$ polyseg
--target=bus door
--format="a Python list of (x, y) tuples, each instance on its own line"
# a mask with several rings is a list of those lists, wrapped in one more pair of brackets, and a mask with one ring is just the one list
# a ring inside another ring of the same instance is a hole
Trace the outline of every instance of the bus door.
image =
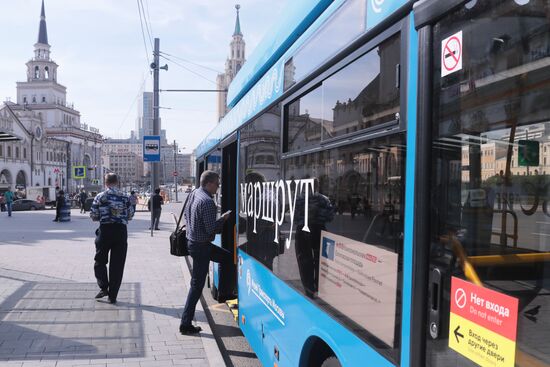
[(418, 246), (416, 259), (429, 259), (424, 268), (427, 283), (424, 322), (425, 348), (416, 365), (439, 366), (550, 366), (550, 354), (550, 198), (550, 7), (547, 0), (473, 0), (441, 12), (442, 5), (418, 7), (418, 18), (425, 18), (430, 11), (437, 13), (435, 22), (419, 25), (421, 43), (426, 47), (420, 68), (430, 65), (419, 94), (427, 96), (430, 106), (420, 120), (428, 124), (427, 184), (426, 231), (425, 241)]
[[(221, 214), (231, 209), (232, 213), (226, 222), (221, 237), (221, 246), (232, 253), (234, 260), (236, 251), (235, 238), (236, 209), (237, 191), (237, 140), (222, 148), (221, 187)], [(236, 298), (236, 259), (233, 262), (224, 264), (211, 264), (217, 267), (216, 271), (217, 275), (213, 277), (213, 285), (211, 288), (213, 298), (220, 302)]]

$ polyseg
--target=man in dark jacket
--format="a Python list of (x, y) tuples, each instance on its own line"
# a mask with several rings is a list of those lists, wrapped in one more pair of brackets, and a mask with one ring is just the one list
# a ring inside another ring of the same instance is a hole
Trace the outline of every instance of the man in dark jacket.
[(80, 209), (81, 209), (80, 212), (83, 213), (85, 212), (85, 203), (88, 196), (85, 191), (86, 190), (82, 189), (79, 195)]
[(164, 204), (162, 196), (160, 194), (160, 190), (161, 189), (157, 188), (155, 190), (155, 194), (151, 197), (150, 202), (150, 208), (153, 212), (153, 225), (155, 230), (159, 230), (159, 223), (162, 210), (162, 205)]
[(56, 215), (54, 220), (52, 221), (56, 222), (60, 221), (60, 213), (61, 209), (65, 204), (65, 199), (64, 192), (63, 190), (59, 190), (56, 197)]

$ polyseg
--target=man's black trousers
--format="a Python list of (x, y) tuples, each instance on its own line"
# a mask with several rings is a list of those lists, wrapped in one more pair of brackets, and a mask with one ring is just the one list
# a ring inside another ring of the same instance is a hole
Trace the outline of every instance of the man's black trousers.
[(232, 261), (232, 257), (230, 252), (214, 245), (208, 242), (197, 242), (189, 240), (188, 245), (189, 253), (193, 260), (191, 279), (189, 292), (182, 316), (181, 325), (186, 326), (191, 325), (195, 313), (196, 305), (202, 293), (209, 268), (209, 264), (210, 260), (220, 263), (228, 263)]
[[(127, 229), (125, 224), (113, 223), (111, 224), (101, 224), (96, 234), (96, 241), (95, 239), (96, 250), (94, 270), (98, 285), (103, 290), (108, 290), (109, 298), (116, 300), (122, 280), (127, 251)], [(109, 263), (109, 274), (107, 277), (107, 263)]]

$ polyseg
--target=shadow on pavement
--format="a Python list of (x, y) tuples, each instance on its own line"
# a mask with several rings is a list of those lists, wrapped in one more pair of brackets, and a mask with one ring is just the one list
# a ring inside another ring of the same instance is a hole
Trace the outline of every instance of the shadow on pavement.
[[(134, 305), (141, 303), (140, 283), (124, 283), (119, 293), (119, 304), (115, 305), (95, 301), (94, 297), (98, 290), (96, 283), (81, 283), (65, 281), (29, 281), (24, 279), (27, 274), (22, 274), (22, 279), (18, 279), (12, 272), (6, 277), (0, 269), (0, 284), (2, 284), (0, 295), (0, 361), (85, 359), (128, 358), (143, 357), (145, 352), (142, 310)], [(2, 300), (1, 296), (10, 294)]]

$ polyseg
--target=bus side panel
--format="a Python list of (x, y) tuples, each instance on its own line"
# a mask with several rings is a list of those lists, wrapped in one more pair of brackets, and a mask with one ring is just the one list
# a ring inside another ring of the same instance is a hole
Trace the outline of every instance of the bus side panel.
[[(307, 339), (311, 336), (317, 336), (330, 346), (343, 366), (394, 366), (390, 362), (323, 311), (281, 280), (273, 275), (270, 271), (244, 252), (239, 250), (239, 270), (238, 274), (239, 298), (239, 324), (244, 334), (263, 365), (272, 366), (275, 362), (280, 366), (298, 366), (303, 347)], [(275, 356), (275, 346), (279, 352), (279, 361)]]

